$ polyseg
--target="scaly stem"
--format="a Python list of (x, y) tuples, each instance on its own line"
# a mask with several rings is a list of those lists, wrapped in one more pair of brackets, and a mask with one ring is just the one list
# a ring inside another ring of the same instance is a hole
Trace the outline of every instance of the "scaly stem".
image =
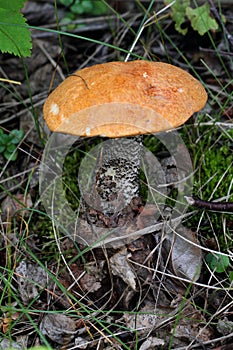
[(140, 157), (141, 159), (142, 145), (142, 136), (136, 136), (138, 137), (126, 138), (112, 139), (103, 144), (102, 150), (99, 156), (99, 160), (98, 162), (99, 168), (96, 173), (96, 188), (97, 192), (101, 198), (102, 210), (107, 213), (113, 213), (122, 209), (129, 204), (131, 200), (139, 195)]

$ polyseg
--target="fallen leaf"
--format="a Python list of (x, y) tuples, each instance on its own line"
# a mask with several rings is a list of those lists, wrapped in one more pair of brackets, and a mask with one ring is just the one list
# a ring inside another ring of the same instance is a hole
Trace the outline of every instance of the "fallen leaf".
[(11, 218), (15, 216), (16, 214), (20, 216), (24, 215), (28, 216), (30, 212), (25, 208), (31, 208), (33, 204), (32, 205), (32, 200), (30, 195), (29, 192), (26, 196), (23, 194), (17, 194), (13, 197), (7, 196), (2, 202), (1, 206), (2, 212), (7, 218)]
[(110, 262), (111, 270), (114, 276), (115, 275), (121, 277), (126, 284), (131, 288), (136, 291), (136, 286), (135, 275), (133, 270), (127, 259), (130, 255), (125, 247), (121, 251), (115, 254), (110, 258)]
[(219, 319), (217, 325), (217, 329), (219, 333), (223, 335), (227, 335), (233, 332), (233, 322), (231, 321), (229, 321), (227, 317), (222, 318), (224, 319)]
[(180, 277), (195, 281), (199, 279), (202, 263), (202, 251), (198, 244), (198, 241), (196, 237), (194, 232), (189, 229), (179, 225), (179, 228), (176, 228), (176, 232), (171, 232), (167, 234), (167, 239), (169, 240), (171, 249), (171, 263), (175, 274)]
[(26, 261), (27, 260), (22, 260), (16, 268), (15, 271), (17, 275), (18, 287), (19, 292), (22, 300), (25, 305), (29, 303), (31, 300), (36, 299), (41, 292), (48, 284), (48, 276), (46, 272), (43, 268), (38, 265), (33, 264)]
[(48, 314), (43, 317), (43, 318), (40, 325), (40, 330), (43, 334), (47, 336), (53, 341), (59, 344), (63, 344), (64, 340), (69, 340), (66, 338), (72, 338), (74, 335), (76, 328), (76, 324), (74, 320), (67, 316), (62, 314)]
[(88, 273), (85, 273), (83, 277), (80, 280), (80, 284), (83, 290), (86, 291), (91, 292), (89, 293), (99, 290), (101, 288), (101, 284), (96, 277), (97, 276), (92, 275)]
[(0, 350), (23, 350), (23, 347), (17, 343), (12, 341), (13, 340), (4, 339), (2, 340), (0, 340)]
[(81, 277), (79, 282), (81, 286), (84, 291), (93, 292), (98, 290), (101, 288), (101, 284), (102, 280), (105, 276), (104, 271), (103, 272), (105, 262), (103, 259), (102, 261), (98, 261), (98, 264), (95, 262), (86, 263), (85, 265), (86, 273)]
[(160, 350), (161, 348), (161, 346), (165, 345), (165, 344), (164, 340), (156, 337), (151, 337), (153, 336), (149, 337), (148, 337), (146, 341), (142, 343), (142, 344), (139, 349), (140, 350), (155, 350), (158, 346)]

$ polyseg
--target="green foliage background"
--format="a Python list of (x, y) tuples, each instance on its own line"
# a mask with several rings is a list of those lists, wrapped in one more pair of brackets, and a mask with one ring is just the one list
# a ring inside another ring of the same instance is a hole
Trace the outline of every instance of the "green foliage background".
[(31, 55), (31, 50), (32, 46), (31, 39), (31, 35), (27, 24), (25, 19), (20, 11), (24, 5), (25, 0), (0, 0), (0, 49), (2, 53), (8, 53), (13, 54), (17, 56), (23, 57), (27, 57)]

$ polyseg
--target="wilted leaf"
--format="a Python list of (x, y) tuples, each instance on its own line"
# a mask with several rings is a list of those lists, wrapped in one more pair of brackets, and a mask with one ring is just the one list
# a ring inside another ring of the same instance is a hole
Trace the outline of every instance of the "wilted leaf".
[(110, 263), (111, 269), (113, 274), (118, 276), (122, 278), (124, 282), (134, 290), (136, 289), (136, 284), (134, 271), (132, 270), (131, 266), (128, 261), (127, 258), (129, 255), (128, 251), (124, 248), (119, 252), (113, 255), (110, 259)]
[(194, 232), (182, 226), (177, 229), (177, 233), (168, 233), (167, 237), (170, 242), (172, 251), (171, 254), (171, 261), (173, 269), (176, 275), (190, 280), (195, 281), (199, 278), (202, 262), (202, 253), (201, 249), (198, 245), (198, 241), (195, 236)]
[(104, 275), (103, 270), (104, 261), (101, 262), (100, 261), (97, 267), (95, 262), (94, 264), (92, 263), (86, 264), (86, 268), (88, 272), (87, 272), (80, 278), (80, 282), (79, 280), (81, 286), (84, 291), (93, 292), (99, 290), (101, 287), (101, 282)]
[(28, 304), (31, 300), (36, 299), (42, 290), (47, 286), (48, 282), (48, 277), (46, 271), (39, 266), (31, 263), (29, 263), (24, 260), (22, 260), (18, 266), (15, 270), (15, 271), (17, 275), (18, 285), (18, 289), (22, 300), (24, 304)]
[(53, 341), (59, 344), (63, 344), (64, 342), (64, 337), (67, 338), (70, 334), (70, 338), (72, 338), (74, 334), (76, 329), (76, 322), (67, 316), (62, 314), (47, 314), (42, 320), (40, 326), (40, 330), (43, 334), (47, 336)]
[(233, 322), (231, 321), (229, 321), (227, 317), (222, 318), (224, 319), (219, 319), (217, 325), (217, 329), (219, 333), (226, 336), (227, 335), (233, 332)]
[(5, 215), (9, 218), (11, 218), (15, 216), (15, 214), (23, 214), (29, 215), (29, 211), (26, 210), (26, 208), (31, 208), (32, 206), (32, 202), (30, 194), (25, 195), (21, 194), (17, 194), (13, 197), (7, 196), (2, 202), (1, 206), (2, 212)]
[(93, 292), (99, 290), (101, 287), (101, 283), (96, 280), (95, 276), (91, 275), (88, 274), (88, 273), (84, 273), (86, 274), (80, 279), (80, 284), (81, 286), (84, 291)]
[(146, 299), (144, 302), (145, 306), (139, 309), (137, 314), (129, 313), (130, 314), (125, 313), (123, 317), (125, 321), (126, 325), (129, 329), (134, 331), (137, 330), (141, 337), (145, 336), (153, 330), (158, 328), (166, 323), (170, 325), (167, 321), (171, 318), (172, 319), (176, 312), (176, 309), (168, 306), (166, 309), (163, 307), (161, 308), (154, 303)]
[(174, 323), (174, 327), (171, 331), (176, 339), (177, 340), (173, 342), (173, 346), (181, 343), (182, 342), (188, 343), (194, 339), (196, 339), (202, 343), (210, 340), (213, 336), (213, 332), (211, 328), (206, 325), (206, 321), (199, 310), (197, 310), (194, 306), (187, 302), (182, 308), (182, 310), (180, 306), (177, 310), (179, 314), (179, 324)]
[(165, 345), (165, 341), (162, 339), (155, 337), (151, 337), (153, 336), (149, 337), (148, 337), (146, 341), (145, 340), (141, 346), (140, 346), (139, 350), (151, 350), (160, 349), (162, 348), (160, 347)]
[(4, 339), (2, 340), (0, 340), (0, 350), (23, 350), (23, 347), (17, 343), (12, 341), (13, 340)]
[(76, 337), (75, 340), (75, 348), (80, 349), (87, 349), (88, 345), (89, 345), (89, 341), (86, 340), (81, 337)]

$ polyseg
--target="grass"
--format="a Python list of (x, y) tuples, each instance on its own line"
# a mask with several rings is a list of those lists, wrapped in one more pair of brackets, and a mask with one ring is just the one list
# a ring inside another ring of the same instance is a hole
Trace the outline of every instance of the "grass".
[[(171, 349), (183, 346), (178, 333), (185, 327), (189, 330), (189, 321), (195, 324), (199, 332), (204, 329), (207, 333), (214, 328), (215, 334), (207, 336), (207, 343), (210, 338), (217, 339), (216, 325), (225, 315), (225, 310), (232, 307), (232, 273), (233, 269), (231, 261), (224, 272), (219, 273), (211, 269), (204, 258), (200, 279), (191, 283), (185, 283), (185, 276), (179, 275), (167, 257), (172, 257), (172, 250), (167, 251), (162, 243), (166, 240), (164, 233), (145, 236), (145, 247), (129, 247), (130, 272), (137, 273), (137, 289), (134, 293), (125, 282), (111, 271), (111, 258), (115, 252), (105, 248), (80, 247), (67, 232), (60, 233), (55, 222), (45, 211), (39, 197), (38, 188), (30, 185), (32, 180), (31, 171), (23, 174), (19, 167), (7, 162), (1, 166), (1, 183), (2, 189), (1, 200), (10, 193), (13, 198), (17, 191), (24, 194), (31, 193), (34, 205), (26, 215), (22, 209), (10, 217), (7, 210), (2, 213), (1, 232), (1, 277), (0, 292), (1, 315), (0, 338), (14, 342), (18, 341), (20, 335), (27, 345), (21, 345), (22, 349), (31, 347), (39, 343), (45, 345), (45, 349), (60, 348), (65, 345), (70, 350), (75, 348), (73, 335), (68, 330), (63, 344), (57, 345), (40, 327), (41, 321), (45, 315), (53, 315), (62, 314), (75, 321), (80, 335), (79, 342), (83, 341), (88, 343), (88, 349), (108, 346), (112, 349), (138, 349), (151, 334), (164, 341), (164, 345), (160, 345), (161, 349)], [(124, 59), (133, 46), (131, 58), (156, 58), (178, 65), (189, 70), (202, 81), (209, 95), (208, 104), (204, 112), (195, 116), (183, 127), (178, 130), (190, 154), (193, 165), (193, 187), (194, 193), (204, 199), (233, 200), (232, 187), (232, 143), (233, 131), (230, 112), (232, 107), (232, 80), (230, 71), (219, 51), (216, 43), (224, 42), (229, 51), (223, 25), (219, 33), (210, 33), (204, 38), (196, 37), (208, 49), (214, 50), (213, 60), (217, 58), (216, 67), (211, 67), (204, 50), (192, 52), (186, 48), (183, 38), (174, 32), (172, 22), (164, 12), (156, 22), (151, 21), (148, 26), (143, 27), (151, 11), (150, 7), (147, 12), (140, 2), (136, 1), (141, 12), (140, 20), (134, 25), (129, 24), (117, 11), (112, 12), (119, 23), (122, 34), (121, 38), (113, 29), (111, 35), (118, 37), (118, 42), (99, 40), (58, 30), (43, 28), (38, 29), (57, 35), (72, 37), (75, 42), (81, 40), (98, 48), (100, 44), (107, 49), (109, 60)], [(193, 241), (200, 249), (204, 256), (210, 253), (220, 252), (231, 257), (233, 228), (231, 215), (197, 211), (189, 207), (190, 217), (184, 220), (183, 225), (190, 227), (197, 232), (198, 241)], [(63, 170), (63, 183), (66, 187), (66, 196), (73, 210), (77, 210), (78, 185), (76, 179), (77, 171), (75, 166), (98, 140), (91, 143), (84, 139), (66, 158)], [(16, 267), (24, 260), (43, 270), (47, 277), (46, 283), (36, 280), (36, 275), (26, 270), (24, 277), (26, 290), (34, 289), (34, 293), (26, 295), (26, 302), (22, 302), (22, 296), (19, 289), (19, 278), (24, 272), (17, 273)], [(18, 148), (20, 160), (28, 156), (36, 170), (46, 140), (37, 115), (34, 111), (36, 129), (41, 128), (38, 137), (43, 139), (36, 154), (26, 148), (28, 133), (24, 142)], [(144, 145), (154, 153), (167, 151), (154, 137), (146, 136)], [(135, 251), (149, 253), (138, 263)], [(102, 283), (103, 293), (98, 289), (91, 291), (92, 286), (98, 287), (98, 283)], [(18, 91), (13, 93), (28, 108)], [(29, 89), (30, 102), (34, 110), (32, 94)], [(130, 41), (124, 38), (130, 31)], [(154, 322), (154, 330), (150, 333), (150, 326)], [(187, 343), (192, 344), (194, 339), (188, 339)], [(101, 61), (101, 55), (93, 59)], [(151, 8), (156, 2), (150, 1)], [(85, 285), (90, 281), (90, 289)], [(148, 326), (149, 330), (139, 329)], [(27, 73), (28, 87), (30, 79)], [(71, 63), (66, 56), (67, 64)], [(147, 177), (144, 173), (144, 184)], [(164, 318), (164, 307), (167, 313)], [(202, 54), (200, 59), (194, 58)], [(219, 73), (214, 68), (221, 69)], [(145, 307), (150, 305), (150, 311)]]

